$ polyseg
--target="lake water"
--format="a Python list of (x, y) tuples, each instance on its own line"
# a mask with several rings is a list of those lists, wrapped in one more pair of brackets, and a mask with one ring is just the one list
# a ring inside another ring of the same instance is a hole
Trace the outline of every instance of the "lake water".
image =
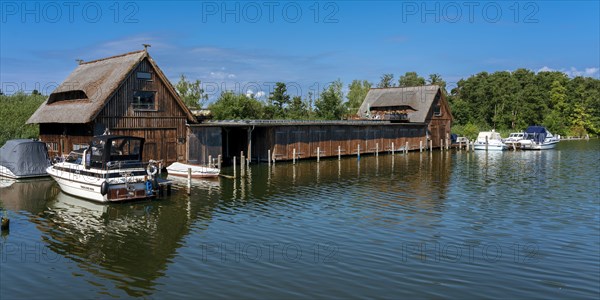
[(63, 194), (52, 180), (18, 183), (4, 182), (0, 191), (0, 203), (11, 219), (10, 231), (2, 233), (0, 240), (0, 299), (27, 298), (59, 298), (66, 299), (132, 297), (171, 299), (183, 297), (204, 298), (285, 299), (290, 298), (532, 298), (598, 298), (600, 294), (600, 141), (562, 141), (556, 149), (539, 152), (442, 152), (353, 157), (340, 160), (302, 161), (297, 164), (279, 163), (271, 168), (264, 164), (252, 166), (246, 180), (194, 181), (191, 197), (180, 187), (167, 199), (122, 204), (100, 205)]

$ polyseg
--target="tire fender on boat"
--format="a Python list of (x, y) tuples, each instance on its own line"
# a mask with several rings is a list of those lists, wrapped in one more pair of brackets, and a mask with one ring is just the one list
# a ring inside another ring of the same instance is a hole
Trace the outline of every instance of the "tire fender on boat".
[(102, 182), (100, 191), (102, 196), (106, 195), (108, 192), (109, 188), (109, 184), (105, 181), (103, 182)]
[(148, 175), (153, 177), (157, 174), (158, 170), (158, 169), (153, 163), (149, 164), (146, 170)]

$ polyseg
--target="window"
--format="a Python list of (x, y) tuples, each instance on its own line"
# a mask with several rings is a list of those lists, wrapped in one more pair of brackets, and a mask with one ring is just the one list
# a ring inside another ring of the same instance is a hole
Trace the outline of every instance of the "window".
[(46, 143), (48, 151), (51, 152), (58, 152), (58, 143), (56, 142), (48, 142)]
[(434, 107), (434, 116), (441, 116), (442, 114), (441, 110), (441, 106), (439, 105), (438, 105)]
[(135, 91), (133, 97), (132, 107), (136, 110), (155, 110), (155, 96), (156, 92), (152, 91)]
[(137, 72), (137, 79), (148, 80), (152, 80), (152, 73), (148, 72)]
[(72, 150), (77, 150), (84, 149), (88, 148), (88, 145), (86, 144), (73, 144), (73, 146)]

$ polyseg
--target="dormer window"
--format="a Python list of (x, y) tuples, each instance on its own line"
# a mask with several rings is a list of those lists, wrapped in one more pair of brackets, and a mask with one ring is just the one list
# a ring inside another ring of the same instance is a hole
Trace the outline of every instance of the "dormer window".
[(133, 97), (132, 106), (134, 110), (156, 110), (155, 96), (156, 92), (154, 91), (135, 91)]
[(80, 90), (72, 90), (68, 91), (58, 92), (53, 93), (49, 96), (48, 103), (49, 104), (62, 101), (84, 100), (88, 100), (88, 97), (84, 91)]

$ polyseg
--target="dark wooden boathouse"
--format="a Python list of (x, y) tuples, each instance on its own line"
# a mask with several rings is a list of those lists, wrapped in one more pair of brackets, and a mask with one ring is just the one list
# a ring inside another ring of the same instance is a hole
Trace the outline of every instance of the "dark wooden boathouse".
[(165, 162), (186, 161), (186, 144), (187, 124), (196, 122), (195, 118), (184, 104), (169, 81), (146, 50), (143, 50), (87, 62), (80, 62), (76, 69), (65, 79), (29, 119), (27, 123), (40, 124), (40, 139), (46, 142), (51, 156), (61, 156), (88, 144), (93, 135), (100, 135), (108, 131), (112, 134), (145, 137), (144, 160), (161, 159)]
[(449, 136), (452, 117), (449, 107), (444, 95), (438, 86), (424, 86), (422, 87), (375, 89), (370, 90), (359, 111), (360, 120), (320, 121), (294, 121), (288, 120), (274, 121), (254, 120), (206, 122), (188, 125), (188, 161), (192, 163), (207, 163), (210, 155), (214, 158), (221, 154), (226, 162), (243, 151), (251, 161), (258, 162), (270, 159), (281, 160), (292, 160), (295, 149), (296, 158), (327, 157), (342, 155), (357, 155), (359, 151), (363, 153), (387, 152), (404, 150), (408, 145), (408, 150), (415, 150), (441, 147), (440, 140), (445, 139)]

